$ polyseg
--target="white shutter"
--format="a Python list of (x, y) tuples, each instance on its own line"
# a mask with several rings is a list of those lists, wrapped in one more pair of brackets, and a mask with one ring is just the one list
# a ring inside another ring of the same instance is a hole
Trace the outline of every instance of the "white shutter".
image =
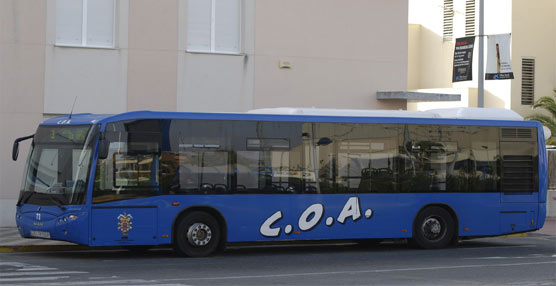
[(56, 44), (67, 45), (82, 45), (82, 29), (83, 7), (82, 0), (56, 0)]
[(216, 7), (215, 8), (215, 52), (239, 53), (240, 49), (240, 7), (241, 9), (240, 0), (215, 0)]
[(188, 0), (188, 24), (187, 47), (188, 51), (204, 51), (211, 52), (211, 30), (212, 8), (212, 0)]
[(453, 37), (453, 23), (454, 17), (453, 0), (444, 0), (444, 4), (443, 23), (443, 41), (451, 41)]
[(465, 21), (465, 35), (466, 37), (475, 35), (475, 10), (476, 12), (475, 5), (475, 0), (466, 0)]
[(114, 46), (114, 6), (114, 0), (87, 0), (87, 39), (86, 44), (87, 46), (110, 47)]

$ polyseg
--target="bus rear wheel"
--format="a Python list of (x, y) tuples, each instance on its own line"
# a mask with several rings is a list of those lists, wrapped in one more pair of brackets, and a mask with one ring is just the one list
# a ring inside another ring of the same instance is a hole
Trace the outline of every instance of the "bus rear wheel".
[(416, 218), (413, 227), (413, 237), (412, 241), (417, 247), (428, 249), (434, 249), (443, 248), (449, 245), (453, 241), (455, 233), (455, 225), (454, 220), (448, 211), (440, 207), (432, 206), (434, 207), (429, 207), (420, 212)]
[(200, 257), (207, 256), (214, 253), (218, 249), (221, 238), (221, 234), (220, 227), (217, 220), (212, 216), (204, 212), (195, 211), (183, 217), (178, 220), (174, 247), (179, 253), (191, 257)]

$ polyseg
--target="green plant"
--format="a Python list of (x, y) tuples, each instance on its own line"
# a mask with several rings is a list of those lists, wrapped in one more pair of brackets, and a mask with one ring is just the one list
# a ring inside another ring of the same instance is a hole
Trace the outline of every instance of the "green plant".
[(535, 120), (541, 122), (545, 126), (551, 130), (552, 136), (546, 140), (546, 143), (550, 145), (556, 145), (556, 89), (553, 90), (554, 95), (552, 97), (544, 96), (535, 101), (535, 104), (531, 107), (534, 109), (538, 109), (538, 108), (546, 110), (551, 115), (539, 114), (534, 114), (525, 118), (528, 120)]

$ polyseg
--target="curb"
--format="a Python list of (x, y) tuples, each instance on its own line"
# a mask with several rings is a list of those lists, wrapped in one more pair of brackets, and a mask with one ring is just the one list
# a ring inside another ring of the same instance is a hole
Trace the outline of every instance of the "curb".
[(496, 236), (496, 238), (505, 238), (522, 237), (526, 237), (530, 234), (528, 233), (518, 233), (514, 234), (510, 234), (506, 235)]
[(93, 247), (82, 245), (21, 245), (17, 246), (0, 246), (0, 253), (26, 252), (53, 251), (68, 251), (89, 250), (114, 250), (125, 249), (125, 248), (109, 246), (110, 247)]

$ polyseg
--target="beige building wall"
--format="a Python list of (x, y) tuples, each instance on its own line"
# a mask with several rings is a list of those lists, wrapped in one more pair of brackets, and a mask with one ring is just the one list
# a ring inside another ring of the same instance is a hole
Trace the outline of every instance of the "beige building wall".
[(45, 57), (43, 70), (44, 74), (44, 114), (64, 114), (69, 113), (75, 100), (74, 113), (88, 112), (93, 113), (118, 113), (127, 111), (127, 80), (128, 58), (128, 20), (129, 2), (136, 1), (122, 0), (116, 1), (116, 36), (115, 47), (110, 49), (104, 48), (70, 47), (56, 45), (56, 0), (47, 0), (45, 13), (46, 19), (42, 31), (46, 30), (46, 42), (43, 46)]
[(408, 86), (411, 82), (411, 89), (452, 88), (451, 80), (452, 76), (451, 65), (445, 64), (451, 61), (453, 57), (454, 41), (443, 41), (443, 0), (409, 0), (409, 10), (408, 14), (409, 24), (408, 38), (412, 41), (417, 41), (408, 43), (410, 49), (408, 63)]
[(132, 0), (129, 4), (129, 48), (127, 110), (149, 110), (176, 111), (176, 103), (178, 44), (177, 36), (178, 30), (178, 0), (160, 0), (155, 3), (150, 0)]
[[(407, 83), (407, 1), (401, 0), (362, 1), (316, 0), (299, 1), (293, 0), (281, 1), (256, 1), (254, 108), (288, 106), (332, 108), (393, 109), (405, 108), (405, 101), (380, 101), (376, 99), (376, 92), (380, 90), (405, 90)], [(279, 68), (279, 61), (287, 61), (291, 63), (291, 68)]]
[[(494, 34), (512, 33), (512, 63), (515, 80), (484, 80), (484, 107), (512, 109), (524, 116), (531, 114), (531, 105), (521, 105), (521, 57), (536, 57), (536, 69), (535, 98), (550, 94), (556, 84), (555, 65), (556, 36), (555, 11), (556, 1), (550, 0), (529, 1), (525, 0), (493, 0), (485, 2), (485, 16), (484, 31), (485, 35)], [(408, 89), (439, 89), (438, 91), (449, 89), (466, 91), (461, 95), (468, 94), (473, 96), (473, 89), (478, 88), (478, 51), (479, 41), (476, 37), (475, 44), (472, 81), (452, 83), (452, 72), (454, 41), (443, 41), (443, 0), (409, 0), (409, 31), (408, 36), (410, 40), (409, 46)], [(454, 38), (465, 37), (465, 0), (454, 0)], [(408, 110), (425, 110), (432, 106), (442, 105), (435, 103), (413, 102), (408, 104)], [(457, 106), (476, 106), (477, 100), (468, 100), (463, 98)], [(475, 34), (478, 34), (479, 4), (476, 0), (476, 23)], [(485, 37), (485, 50), (488, 38)], [(446, 103), (448, 107), (455, 104)], [(487, 60), (485, 51), (485, 66)], [(539, 89), (545, 91), (540, 93)]]
[(535, 98), (554, 95), (553, 91), (556, 87), (556, 1), (552, 0), (537, 0), (533, 1), (521, 0), (513, 0), (513, 6), (512, 15), (513, 23), (512, 36), (513, 40), (512, 47), (512, 56), (515, 79), (511, 83), (511, 108), (524, 116), (541, 111), (533, 111), (529, 105), (521, 105), (521, 61), (523, 57), (535, 59)]
[(421, 85), (420, 79), (421, 77), (421, 68), (422, 64), (421, 55), (421, 41), (420, 37), (422, 32), (422, 26), (418, 24), (408, 24), (408, 56), (407, 85), (407, 89), (412, 90), (420, 89)]
[(43, 106), (44, 64), (45, 53), (44, 48), (45, 43), (46, 3), (42, 1), (24, 0), (2, 0), (0, 4), (0, 135), (0, 207), (0, 226), (14, 224), (15, 206), (20, 187), (24, 163), (29, 145), (28, 141), (21, 144), (20, 161), (13, 162), (11, 158), (11, 147), (14, 139), (34, 133), (38, 124), (42, 119)]
[[(0, 192), (0, 226), (13, 226), (16, 201), (19, 193), (24, 163), (30, 145), (28, 140), (21, 144), (19, 161), (11, 161), (11, 147), (15, 138), (33, 134), (42, 119), (69, 112), (77, 96), (73, 112), (114, 113), (145, 109), (152, 110), (206, 112), (243, 112), (254, 108), (284, 106), (373, 109), (402, 109), (406, 107), (405, 101), (376, 101), (376, 91), (406, 90), (408, 61), (407, 38), (407, 2), (403, 0), (364, 1), (316, 0), (292, 1), (242, 0), (241, 54), (232, 55), (187, 52), (187, 0), (115, 0), (115, 48), (68, 47), (56, 45), (56, 0), (1, 0), (0, 5), (0, 129)], [(279, 60), (291, 61), (291, 69), (279, 69)]]
[[(255, 51), (254, 47), (255, 5), (260, 5), (261, 1), (251, 0), (243, 0), (241, 10), (243, 23), (241, 29), (241, 46), (242, 53), (237, 55), (224, 54), (194, 53), (187, 52), (187, 17), (180, 17), (177, 34), (179, 42), (177, 64), (177, 111), (192, 112), (242, 112), (253, 108), (254, 55)], [(187, 15), (187, 0), (179, 0), (179, 15)]]

